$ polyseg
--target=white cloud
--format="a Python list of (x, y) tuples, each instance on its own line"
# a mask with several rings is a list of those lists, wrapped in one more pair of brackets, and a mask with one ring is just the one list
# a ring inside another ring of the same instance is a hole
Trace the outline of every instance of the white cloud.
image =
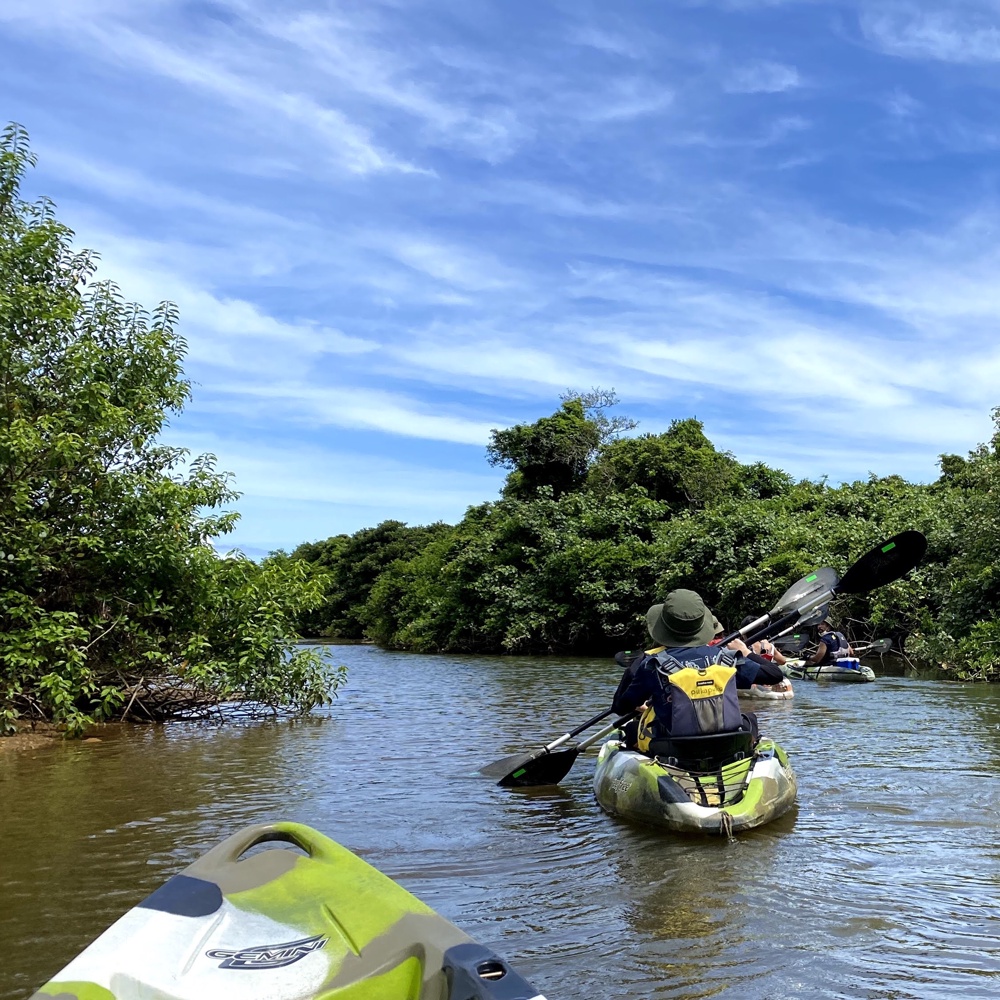
[[(58, 32), (67, 43), (88, 52), (100, 51), (104, 58), (138, 71), (157, 75), (197, 91), (205, 92), (241, 110), (257, 129), (273, 131), (271, 119), (276, 115), (324, 145), (332, 162), (348, 172), (362, 175), (384, 171), (419, 172), (423, 170), (380, 147), (365, 127), (350, 121), (340, 109), (322, 102), (305, 93), (272, 84), (267, 64), (261, 65), (247, 52), (203, 43), (186, 51), (160, 40), (156, 26), (147, 21), (144, 31), (128, 27), (118, 5), (110, 2), (93, 5), (47, 4), (43, 1), (33, 7), (19, 4), (13, 12), (1, 13), (22, 27), (42, 34)], [(238, 69), (227, 68), (227, 61), (241, 64)], [(141, 11), (148, 19), (155, 9)], [(133, 5), (130, 13), (139, 14)]]
[(661, 82), (643, 77), (628, 77), (613, 80), (609, 86), (598, 93), (586, 93), (574, 99), (576, 115), (583, 121), (595, 123), (610, 123), (657, 115), (669, 109), (674, 101), (674, 92)]
[(477, 474), (349, 451), (341, 447), (321, 448), (296, 442), (279, 447), (241, 438), (187, 430), (182, 436), (172, 432), (166, 436), (167, 443), (184, 445), (194, 455), (209, 452), (216, 455), (218, 469), (233, 473), (235, 487), (246, 496), (369, 506), (381, 506), (387, 494), (405, 495), (406, 506), (432, 513), (437, 509), (461, 507), (493, 498), (502, 474), (485, 472)]
[(730, 73), (724, 84), (724, 89), (731, 93), (779, 93), (800, 87), (803, 83), (796, 67), (769, 61), (763, 61), (737, 68)]
[(383, 247), (385, 252), (407, 266), (440, 282), (470, 291), (483, 291), (497, 289), (511, 284), (511, 273), (507, 267), (463, 246), (450, 246), (441, 241), (414, 235), (373, 234), (364, 240), (374, 247)]
[(611, 55), (634, 59), (638, 58), (642, 53), (642, 48), (638, 43), (618, 32), (609, 31), (590, 24), (579, 25), (571, 31), (569, 36), (571, 42), (577, 45), (594, 49)]
[(896, 88), (883, 98), (883, 105), (891, 116), (902, 119), (910, 118), (918, 114), (922, 107), (921, 102), (902, 89)]
[(322, 384), (273, 380), (243, 382), (218, 382), (212, 385), (212, 400), (198, 400), (197, 407), (202, 412), (239, 414), (252, 419), (303, 424), (309, 427), (331, 426), (379, 431), (390, 435), (485, 447), (494, 424), (455, 412), (449, 413), (445, 407), (412, 400), (399, 393), (327, 381)]
[[(455, 385), (473, 385), (482, 393), (503, 394), (513, 389), (523, 391), (534, 383), (550, 393), (570, 387), (588, 386), (599, 381), (606, 370), (597, 364), (590, 364), (581, 355), (580, 344), (564, 343), (561, 350), (554, 344), (548, 349), (513, 344), (510, 339), (471, 331), (462, 336), (454, 328), (441, 332), (437, 339), (425, 338), (393, 347), (388, 353), (408, 365), (411, 377)], [(556, 341), (551, 328), (546, 327), (546, 341)]]
[(929, 9), (909, 4), (898, 4), (890, 6), (863, 7), (860, 16), (861, 29), (868, 40), (888, 54), (905, 58), (960, 63), (991, 63), (1000, 60), (1000, 17), (992, 6)]

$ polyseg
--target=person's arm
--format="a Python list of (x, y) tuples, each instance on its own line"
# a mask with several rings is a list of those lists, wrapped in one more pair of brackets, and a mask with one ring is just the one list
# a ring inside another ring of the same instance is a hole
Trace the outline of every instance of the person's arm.
[(785, 660), (777, 646), (773, 642), (769, 642), (767, 639), (763, 639), (759, 642), (754, 642), (754, 647), (761, 656), (770, 656), (772, 660), (780, 666)]
[(806, 665), (818, 665), (822, 662), (826, 655), (828, 647), (822, 636), (820, 636), (815, 650), (806, 660)]
[(624, 675), (613, 700), (613, 709), (616, 714), (623, 715), (635, 710), (645, 702), (650, 694), (649, 687), (648, 672), (641, 667), (629, 678), (629, 671)]

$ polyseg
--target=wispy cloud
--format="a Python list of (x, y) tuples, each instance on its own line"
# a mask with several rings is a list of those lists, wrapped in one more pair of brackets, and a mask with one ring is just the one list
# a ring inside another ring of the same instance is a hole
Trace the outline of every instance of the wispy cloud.
[(907, 3), (862, 8), (860, 19), (863, 32), (872, 43), (891, 55), (913, 59), (934, 60), (957, 63), (993, 63), (1000, 59), (1000, 13), (993, 4), (963, 4), (956, 7), (936, 7), (932, 9)]
[(778, 93), (794, 89), (802, 85), (802, 81), (798, 71), (795, 67), (773, 62), (765, 61), (747, 65), (734, 69), (725, 80), (724, 89), (731, 93)]
[[(614, 386), (645, 431), (697, 414), (720, 445), (811, 475), (850, 479), (874, 471), (930, 478), (938, 451), (963, 451), (986, 434), (1000, 368), (994, 163), (1000, 133), (992, 113), (997, 8), (984, 0), (934, 7), (918, 3), (830, 4), (725, 0), (608, 8), (541, 3), (525, 15), (499, 0), (479, 4), (230, 0), (201, 5), (175, 0), (10, 0), (0, 7), (0, 46), (16, 116), (33, 132), (42, 163), (28, 183), (57, 198), (59, 215), (104, 256), (100, 271), (148, 306), (167, 297), (179, 303), (195, 397), (170, 432), (180, 441), (209, 442), (247, 494), (247, 544), (273, 547), (395, 516), (433, 521), (437, 504), (459, 517), (463, 503), (492, 496), (499, 479), (482, 461), (490, 429), (550, 413), (564, 389)], [(847, 29), (854, 11), (867, 48)]]

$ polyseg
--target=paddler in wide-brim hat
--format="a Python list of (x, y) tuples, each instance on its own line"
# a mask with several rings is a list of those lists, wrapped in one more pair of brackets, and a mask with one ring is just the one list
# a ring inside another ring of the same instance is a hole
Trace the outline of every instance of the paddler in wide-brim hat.
[(658, 702), (666, 693), (657, 677), (657, 657), (667, 653), (685, 662), (717, 662), (722, 658), (737, 668), (737, 687), (747, 689), (755, 683), (778, 684), (785, 678), (778, 665), (751, 651), (741, 639), (733, 640), (723, 649), (711, 642), (724, 630), (722, 625), (697, 592), (687, 589), (677, 589), (668, 593), (662, 602), (652, 605), (646, 613), (646, 624), (655, 647), (638, 654), (632, 654), (626, 659), (615, 657), (626, 669), (613, 700), (614, 712), (625, 715), (647, 701)]
[(692, 590), (680, 589), (669, 592), (663, 603), (652, 605), (646, 613), (646, 622), (650, 636), (658, 644), (667, 648), (690, 648), (706, 645), (718, 634), (723, 631), (722, 625), (705, 604), (701, 596)]

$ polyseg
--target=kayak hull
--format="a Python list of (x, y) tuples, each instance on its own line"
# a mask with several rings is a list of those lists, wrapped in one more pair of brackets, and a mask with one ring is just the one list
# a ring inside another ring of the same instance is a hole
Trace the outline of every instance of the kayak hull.
[(825, 681), (855, 684), (872, 683), (877, 677), (871, 668), (855, 659), (845, 659), (832, 664), (813, 666), (807, 666), (803, 661), (789, 660), (783, 668), (789, 676), (795, 679)]
[(790, 679), (786, 679), (779, 684), (767, 685), (754, 684), (748, 689), (738, 689), (738, 696), (751, 700), (773, 701), (780, 700), (790, 700), (795, 696)]
[(794, 804), (797, 792), (796, 778), (783, 749), (771, 740), (761, 740), (753, 757), (724, 766), (714, 774), (690, 771), (626, 748), (618, 739), (612, 739), (602, 746), (595, 771), (594, 788), (596, 800), (606, 813), (632, 821), (677, 832), (699, 834), (735, 834), (766, 824), (787, 812)]
[[(33, 996), (32, 1000), (341, 1000), (521, 1000), (545, 1000), (495, 953), (480, 945), (396, 883), (340, 845), (301, 824), (277, 823), (250, 827), (230, 837), (125, 914)], [(299, 850), (272, 847), (249, 855), (250, 849), (276, 840)]]

